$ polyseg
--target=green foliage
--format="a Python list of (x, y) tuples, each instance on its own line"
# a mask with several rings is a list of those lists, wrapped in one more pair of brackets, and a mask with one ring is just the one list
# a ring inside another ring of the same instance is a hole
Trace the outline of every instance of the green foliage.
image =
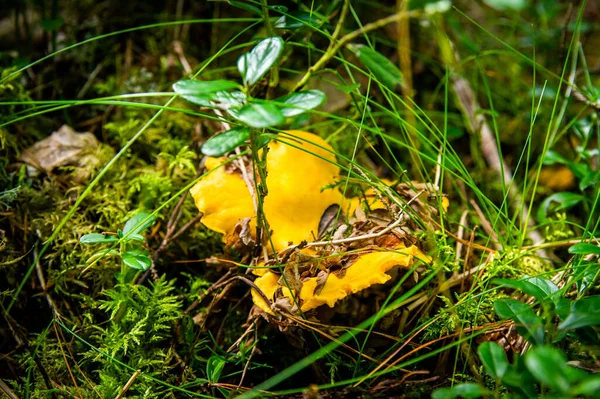
[(250, 134), (249, 129), (242, 127), (235, 128), (214, 136), (207, 141), (202, 147), (202, 153), (206, 155), (216, 157), (221, 156), (237, 147), (246, 141)]
[(367, 46), (355, 45), (351, 48), (356, 52), (361, 63), (372, 73), (376, 80), (380, 82), (390, 90), (395, 90), (396, 87), (402, 83), (402, 74), (395, 64), (391, 62), (388, 58), (384, 56), (375, 50)]
[(262, 40), (249, 52), (244, 54), (238, 59), (237, 66), (239, 72), (246, 87), (252, 86), (258, 82), (269, 70), (273, 66), (280, 56), (283, 50), (284, 43), (281, 37), (273, 37)]
[[(84, 353), (85, 363), (92, 362), (101, 366), (98, 370), (99, 385), (95, 387), (104, 397), (115, 397), (131, 375), (123, 370), (113, 359), (129, 366), (129, 370), (139, 370), (150, 376), (169, 382), (174, 382), (176, 378), (171, 371), (175, 360), (173, 351), (168, 348), (173, 336), (173, 323), (181, 318), (181, 302), (174, 293), (174, 281), (168, 282), (162, 278), (148, 287), (137, 285), (123, 285), (119, 284), (105, 292), (107, 299), (100, 302), (99, 308), (107, 313), (111, 320), (106, 328), (91, 333), (90, 340), (101, 352), (90, 350)], [(143, 378), (131, 387), (130, 397), (160, 398), (162, 388), (154, 381)]]
[[(526, 353), (523, 357), (518, 357), (511, 365), (507, 360), (503, 350), (497, 343), (487, 342), (479, 346), (478, 353), (487, 373), (496, 380), (497, 388), (503, 384), (515, 397), (535, 397), (540, 393), (547, 393), (543, 396), (567, 398), (587, 397), (592, 398), (597, 396), (597, 389), (600, 385), (600, 377), (586, 373), (567, 364), (567, 359), (561, 351), (553, 347), (547, 346), (539, 346)], [(475, 384), (462, 384), (451, 388), (443, 388), (436, 391), (431, 397), (436, 398), (454, 398), (461, 397), (478, 398), (487, 394), (486, 389)], [(501, 397), (496, 389), (494, 397)]]
[[(144, 243), (145, 239), (140, 233), (149, 228), (156, 220), (156, 216), (143, 212), (136, 214), (126, 221), (122, 231), (118, 230), (116, 237), (107, 236), (102, 234), (95, 233), (87, 234), (81, 237), (79, 241), (82, 244), (88, 244), (118, 242), (120, 243), (118, 255), (122, 258), (123, 265), (138, 270), (146, 270), (150, 268), (152, 262), (148, 255), (148, 251), (141, 249), (136, 242)], [(123, 279), (126, 272), (122, 269)], [(110, 253), (107, 250), (106, 254)]]

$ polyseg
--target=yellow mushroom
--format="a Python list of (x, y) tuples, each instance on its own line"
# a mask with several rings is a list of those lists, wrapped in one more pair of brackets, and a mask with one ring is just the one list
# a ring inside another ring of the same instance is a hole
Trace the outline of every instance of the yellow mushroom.
[[(267, 180), (268, 194), (264, 200), (264, 212), (271, 229), (271, 238), (275, 250), (279, 251), (305, 240), (311, 242), (317, 237), (320, 220), (325, 210), (332, 204), (341, 205), (344, 199), (338, 188), (332, 188), (339, 176), (340, 169), (335, 165), (336, 159), (329, 144), (315, 134), (299, 131), (289, 131), (279, 135), (278, 139), (270, 143), (267, 155)], [(362, 255), (339, 276), (331, 272), (324, 283), (320, 284), (318, 277), (304, 278), (297, 301), (302, 311), (307, 311), (326, 304), (332, 308), (340, 299), (376, 284), (383, 284), (392, 278), (387, 272), (396, 266), (411, 268), (415, 257), (427, 262), (429, 258), (416, 247), (401, 245), (386, 251), (375, 251)], [(209, 172), (191, 190), (196, 205), (203, 214), (202, 221), (208, 228), (223, 234), (225, 239), (234, 232), (236, 225), (244, 219), (250, 218), (251, 234), (255, 232), (256, 220), (255, 207), (246, 183), (238, 172), (230, 172), (223, 166), (225, 158), (209, 158), (205, 164)], [(265, 269), (256, 273), (260, 275), (255, 281), (256, 286), (270, 301), (274, 301), (279, 288), (282, 295), (287, 297), (294, 303), (290, 289), (279, 284), (280, 275)], [(274, 315), (268, 304), (260, 294), (253, 289), (251, 294), (255, 305), (266, 313)], [(374, 192), (369, 193), (372, 208), (385, 208)], [(349, 201), (351, 209), (358, 205), (359, 200)]]
[[(317, 292), (319, 277), (313, 277), (303, 280), (299, 298), (296, 298), (302, 311), (308, 311), (325, 304), (332, 308), (341, 299), (377, 284), (383, 284), (390, 280), (391, 276), (386, 272), (397, 266), (407, 269), (412, 267), (417, 259), (424, 262), (430, 262), (430, 257), (424, 254), (414, 245), (407, 247), (400, 245), (393, 250), (381, 251), (376, 251), (361, 255), (356, 261), (345, 270), (343, 276), (339, 277), (331, 272), (324, 283)], [(255, 280), (256, 285), (270, 301), (274, 301), (274, 296), (278, 288), (281, 288), (282, 295), (288, 297), (293, 304), (294, 302), (291, 291), (285, 286), (279, 285), (279, 275), (269, 271)], [(262, 297), (252, 288), (252, 297), (255, 304), (266, 313), (273, 315), (275, 314)]]
[[(325, 210), (332, 204), (340, 204), (343, 197), (337, 188), (323, 188), (334, 184), (339, 175), (339, 168), (335, 165), (336, 159), (331, 146), (318, 136), (307, 132), (297, 131), (288, 131), (277, 140), (270, 143), (267, 158), (267, 181), (268, 193), (264, 201), (264, 213), (272, 231), (271, 238), (276, 251), (284, 249), (292, 243), (297, 244), (304, 240), (311, 241), (317, 236), (320, 218)], [(226, 159), (209, 158), (206, 163), (207, 168), (211, 171), (190, 190), (197, 207), (203, 214), (202, 222), (209, 228), (226, 235), (231, 234), (239, 221), (251, 217), (251, 226), (255, 226), (256, 221), (253, 200), (241, 175), (227, 172), (221, 165)], [(251, 228), (253, 234), (255, 229)]]
[(373, 252), (362, 255), (351, 265), (345, 271), (341, 278), (331, 272), (319, 293), (315, 293), (319, 278), (314, 277), (304, 281), (300, 292), (301, 306), (302, 311), (308, 311), (324, 304), (334, 308), (335, 303), (349, 295), (356, 293), (373, 285), (386, 283), (392, 278), (387, 272), (396, 266), (407, 268), (413, 267), (415, 257), (428, 263), (430, 259), (414, 246), (406, 247), (402, 245), (390, 251)]

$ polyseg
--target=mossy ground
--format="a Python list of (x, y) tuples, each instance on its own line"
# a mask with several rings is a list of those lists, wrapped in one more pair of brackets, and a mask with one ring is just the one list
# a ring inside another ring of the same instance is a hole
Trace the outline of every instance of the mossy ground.
[[(193, 200), (185, 193), (180, 206), (176, 195), (198, 176), (202, 159), (199, 146), (222, 127), (214, 118), (194, 116), (195, 108), (178, 99), (171, 107), (187, 112), (166, 112), (157, 118), (106, 173), (67, 220), (36, 265), (38, 254), (97, 174), (165, 104), (162, 97), (146, 97), (136, 105), (100, 102), (99, 97), (169, 91), (172, 83), (186, 75), (185, 61), (197, 70), (243, 28), (241, 23), (219, 22), (225, 18), (257, 17), (252, 8), (235, 8), (223, 2), (192, 2), (182, 15), (175, 2), (92, 2), (37, 4), (21, 1), (7, 7), (19, 22), (0, 54), (1, 78), (47, 53), (103, 34), (150, 23), (200, 16), (215, 21), (158, 27), (106, 37), (59, 54), (0, 83), (0, 153), (0, 301), (2, 305), (0, 377), (19, 398), (73, 397), (82, 398), (116, 398), (125, 386), (128, 398), (158, 398), (200, 395), (227, 397), (241, 387), (253, 387), (323, 347), (351, 327), (379, 311), (387, 295), (377, 291), (349, 298), (332, 312), (327, 309), (319, 313), (321, 335), (306, 326), (266, 323), (260, 318), (248, 318), (252, 306), (247, 285), (235, 284), (222, 291), (210, 289), (232, 266), (210, 258), (225, 251), (220, 235), (201, 226)], [(328, 103), (338, 108), (289, 121), (292, 128), (306, 128), (328, 138), (341, 157), (353, 158), (380, 176), (400, 182), (433, 181), (439, 150), (428, 138), (430, 126), (444, 126), (444, 138), (457, 153), (442, 166), (446, 174), (441, 189), (452, 201), (442, 229), (424, 228), (413, 238), (435, 258), (432, 264), (400, 288), (398, 296), (428, 276), (436, 275), (422, 290), (427, 300), (414, 307), (401, 330), (402, 307), (376, 323), (376, 332), (395, 336), (394, 343), (375, 333), (362, 348), (362, 336), (350, 345), (362, 354), (344, 350), (333, 351), (276, 387), (282, 390), (336, 382), (368, 374), (376, 364), (362, 355), (381, 361), (414, 331), (420, 330), (404, 353), (421, 345), (429, 351), (449, 344), (466, 329), (475, 330), (498, 321), (492, 302), (512, 294), (492, 285), (493, 279), (535, 275), (551, 277), (571, 266), (565, 245), (550, 249), (549, 261), (540, 259), (511, 208), (501, 177), (487, 166), (478, 135), (471, 132), (458, 103), (445, 89), (449, 74), (439, 52), (431, 25), (451, 36), (458, 54), (464, 54), (457, 71), (471, 84), (496, 132), (505, 162), (516, 171), (515, 184), (531, 183), (548, 132), (556, 123), (550, 102), (559, 91), (558, 79), (574, 30), (564, 19), (569, 6), (547, 1), (531, 6), (519, 16), (508, 16), (483, 5), (457, 5), (494, 34), (490, 37), (459, 12), (412, 22), (415, 101), (423, 111), (408, 129), (402, 121), (411, 119), (410, 109), (384, 90), (364, 91), (376, 83), (348, 67), (356, 60), (334, 59), (327, 73), (314, 78), (318, 85), (338, 86)], [(482, 369), (472, 361), (475, 351), (459, 345), (354, 389), (348, 384), (322, 393), (334, 397), (389, 397), (397, 394), (416, 398), (450, 382), (482, 381)], [(171, 226), (193, 225), (157, 253), (154, 273), (139, 284), (118, 284), (119, 257), (104, 257), (86, 271), (101, 247), (80, 245), (79, 238), (87, 233), (116, 233), (133, 214), (163, 207), (145, 238), (152, 258)], [(18, 155), (63, 125), (94, 133), (101, 145), (91, 154), (99, 162), (89, 167), (66, 166), (31, 177)], [(597, 208), (596, 185), (575, 187), (583, 181), (584, 170), (559, 188), (579, 193), (586, 198), (577, 208), (548, 203), (539, 230), (547, 243), (596, 234)], [(597, 155), (586, 155), (578, 146), (597, 147), (597, 134), (585, 139), (570, 127), (582, 124), (598, 131), (597, 119), (586, 103), (569, 102), (552, 142), (552, 149), (597, 172)], [(285, 95), (319, 54), (287, 52), (276, 91)], [(243, 46), (228, 51), (209, 65), (202, 78), (230, 77)], [(394, 13), (394, 5), (354, 2), (353, 13), (364, 23)], [(495, 254), (473, 249), (456, 255), (456, 232), (466, 208), (466, 227), (494, 223), (492, 230), (468, 228), (462, 240), (493, 250)], [(544, 199), (558, 190), (551, 175), (536, 191), (524, 189), (523, 199), (537, 213)], [(597, 341), (583, 344), (575, 338), (562, 344), (570, 355), (584, 361), (597, 361)], [(295, 45), (325, 50), (329, 41), (313, 32), (284, 33)], [(373, 36), (384, 55), (397, 62), (396, 32), (391, 28)], [(532, 65), (497, 43), (498, 36), (552, 72), (542, 78), (532, 73)], [(467, 269), (485, 263), (486, 269), (444, 293), (435, 290)], [(585, 7), (582, 28), (577, 36), (583, 52), (598, 26)], [(47, 106), (39, 101), (89, 99), (86, 103), (32, 116)], [(241, 44), (266, 35), (260, 18), (235, 43)], [(595, 276), (583, 275), (590, 295), (599, 291)], [(322, 3), (319, 11), (334, 18), (338, 4)], [(411, 128), (422, 134), (420, 146), (407, 144)], [(584, 68), (591, 89), (597, 81), (597, 70)], [(538, 111), (535, 104), (544, 86), (549, 99)], [(39, 22), (63, 18), (63, 24), (54, 30)], [(418, 376), (413, 383), (399, 384), (409, 371)], [(527, 167), (516, 168), (527, 146)], [(588, 64), (598, 60), (598, 53), (588, 52)], [(349, 185), (357, 196), (364, 189), (358, 184)], [(356, 20), (349, 21), (347, 31), (360, 27)], [(484, 210), (476, 213), (470, 201), (476, 201)], [(228, 252), (229, 260), (238, 261), (240, 254)], [(417, 150), (420, 164), (410, 161)], [(544, 27), (531, 31), (531, 21)]]

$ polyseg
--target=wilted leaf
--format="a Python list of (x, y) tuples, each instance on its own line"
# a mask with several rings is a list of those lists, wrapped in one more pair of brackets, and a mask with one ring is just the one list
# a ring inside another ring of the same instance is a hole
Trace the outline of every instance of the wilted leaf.
[(243, 143), (249, 136), (250, 130), (244, 127), (237, 127), (212, 137), (205, 142), (200, 151), (205, 155), (216, 157), (220, 156), (234, 149)]
[(262, 78), (278, 59), (283, 49), (284, 43), (281, 37), (276, 36), (264, 39), (260, 42), (249, 52), (244, 54), (238, 59), (237, 66), (245, 85), (250, 86), (256, 83)]
[(23, 151), (19, 159), (36, 168), (46, 172), (50, 172), (57, 167), (69, 165), (85, 166), (99, 163), (98, 159), (91, 153), (97, 149), (99, 144), (97, 139), (93, 134), (88, 132), (82, 133), (77, 132), (67, 125), (63, 125), (59, 130), (52, 133), (52, 135), (28, 148)]

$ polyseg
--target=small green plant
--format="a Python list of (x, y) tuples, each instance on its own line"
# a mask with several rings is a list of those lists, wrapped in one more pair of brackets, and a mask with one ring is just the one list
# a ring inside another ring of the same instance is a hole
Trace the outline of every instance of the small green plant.
[[(142, 244), (145, 242), (145, 238), (140, 234), (145, 230), (152, 225), (156, 217), (150, 213), (141, 212), (130, 218), (124, 225), (123, 230), (119, 229), (115, 235), (96, 233), (87, 234), (83, 236), (79, 240), (81, 244), (104, 244), (113, 243), (113, 247), (97, 252), (91, 259), (93, 265), (99, 258), (109, 255), (121, 257), (122, 265), (120, 276), (118, 276), (123, 283), (129, 280), (129, 270), (145, 271), (152, 265), (152, 261), (148, 255), (148, 251), (143, 248)], [(118, 245), (118, 249), (113, 248)]]
[[(259, 154), (260, 149), (266, 146), (273, 136), (264, 134), (263, 129), (280, 125), (285, 122), (285, 118), (297, 116), (322, 104), (326, 98), (325, 94), (318, 90), (309, 90), (292, 93), (272, 100), (253, 97), (260, 81), (270, 70), (276, 70), (276, 63), (283, 52), (284, 42), (281, 37), (276, 36), (261, 40), (254, 48), (239, 57), (237, 67), (242, 79), (243, 85), (227, 80), (199, 81), (195, 80), (182, 80), (173, 85), (174, 91), (187, 100), (197, 105), (227, 112), (240, 125), (214, 136), (204, 143), (201, 150), (204, 155), (215, 157), (221, 156), (233, 150), (248, 141), (255, 172), (259, 179), (255, 182), (257, 195), (257, 216), (259, 223), (257, 234), (259, 242), (264, 238), (260, 233), (269, 231), (269, 226), (263, 212), (263, 202), (268, 192), (266, 181), (267, 170), (266, 151)], [(228, 92), (233, 89), (237, 91)]]
[[(518, 280), (508, 279), (498, 279), (493, 282), (506, 288), (511, 288), (520, 291), (536, 300), (533, 306), (518, 300), (506, 298), (495, 301), (494, 305), (497, 315), (502, 319), (514, 321), (518, 333), (526, 338), (533, 348), (522, 356), (515, 354), (515, 359), (512, 364), (508, 362), (504, 349), (494, 342), (485, 342), (478, 347), (478, 354), (486, 372), (495, 382), (495, 390), (490, 392), (482, 386), (471, 383), (460, 384), (450, 388), (443, 388), (435, 391), (432, 397), (437, 399), (466, 398), (475, 398), (486, 396), (500, 397), (500, 393), (508, 390), (514, 397), (521, 398), (535, 397), (540, 393), (562, 398), (595, 397), (600, 390), (600, 377), (587, 373), (568, 364), (567, 356), (560, 346), (563, 341), (574, 340), (581, 342), (594, 342), (598, 336), (597, 328), (600, 324), (600, 296), (588, 296), (577, 299), (568, 299), (560, 288), (549, 279), (538, 277), (524, 277)], [(577, 254), (599, 254), (600, 250), (595, 245), (584, 243), (572, 246), (570, 252)]]

